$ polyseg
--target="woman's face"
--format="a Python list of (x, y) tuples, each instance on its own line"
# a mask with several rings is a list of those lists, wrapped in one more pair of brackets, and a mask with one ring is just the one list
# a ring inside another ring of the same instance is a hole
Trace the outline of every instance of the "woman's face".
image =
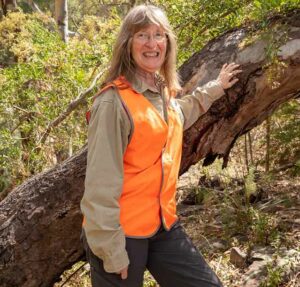
[(135, 33), (133, 37), (131, 50), (132, 56), (138, 68), (146, 72), (154, 73), (159, 70), (164, 62), (166, 54), (167, 44), (167, 37), (163, 29), (159, 26), (154, 24), (150, 24), (136, 33)]

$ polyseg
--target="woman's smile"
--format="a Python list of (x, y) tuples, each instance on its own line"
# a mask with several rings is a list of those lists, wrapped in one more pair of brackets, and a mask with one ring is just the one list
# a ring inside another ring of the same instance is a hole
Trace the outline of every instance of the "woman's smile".
[(137, 67), (135, 67), (146, 72), (154, 73), (159, 71), (165, 60), (167, 45), (167, 38), (163, 29), (159, 25), (151, 24), (134, 34), (132, 44), (131, 50), (132, 56)]

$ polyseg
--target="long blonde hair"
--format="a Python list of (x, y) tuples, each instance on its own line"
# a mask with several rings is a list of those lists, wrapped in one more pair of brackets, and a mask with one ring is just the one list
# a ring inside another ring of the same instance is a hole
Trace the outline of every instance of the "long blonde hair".
[(160, 26), (166, 32), (168, 41), (165, 60), (161, 68), (158, 72), (165, 82), (168, 90), (171, 95), (175, 94), (181, 89), (178, 76), (176, 70), (176, 65), (177, 47), (176, 38), (172, 30), (168, 20), (164, 12), (159, 8), (152, 5), (140, 5), (131, 9), (124, 19), (114, 47), (110, 67), (105, 78), (104, 83), (108, 83), (114, 80), (121, 75), (128, 79), (129, 81), (133, 79), (136, 67), (131, 54), (131, 48), (132, 38), (134, 34), (145, 27), (150, 24), (155, 24)]

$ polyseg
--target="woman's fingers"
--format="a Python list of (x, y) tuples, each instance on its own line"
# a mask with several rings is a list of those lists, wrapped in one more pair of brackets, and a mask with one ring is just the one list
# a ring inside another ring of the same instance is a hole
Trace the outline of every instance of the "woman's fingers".
[(127, 279), (128, 275), (128, 271), (126, 267), (126, 270), (121, 271), (121, 279), (123, 280)]
[(225, 68), (229, 65), (226, 63), (222, 66), (222, 69), (221, 70), (227, 69)]
[(228, 82), (229, 86), (228, 88), (232, 86), (240, 80), (237, 78), (232, 79), (229, 83)]
[(128, 266), (124, 268), (119, 272), (116, 273), (119, 274), (120, 274), (122, 280), (123, 280), (127, 279), (128, 275)]
[(218, 78), (219, 82), (220, 82), (223, 89), (227, 89), (234, 85), (239, 79), (235, 77), (242, 72), (242, 70), (237, 68), (240, 66), (240, 65), (233, 62), (228, 64), (226, 63), (223, 65)]
[(242, 70), (235, 70), (227, 74), (231, 77), (236, 76), (238, 74), (242, 72)]
[(226, 72), (230, 72), (234, 70), (240, 66), (239, 64), (231, 63), (230, 64), (226, 66), (225, 70)]

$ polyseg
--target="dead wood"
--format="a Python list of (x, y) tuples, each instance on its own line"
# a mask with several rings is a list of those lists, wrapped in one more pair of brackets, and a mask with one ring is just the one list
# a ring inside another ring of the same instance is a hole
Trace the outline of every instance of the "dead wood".
[[(289, 35), (278, 51), (279, 58), (287, 65), (279, 80), (280, 84), (276, 89), (272, 89), (267, 79), (268, 68), (265, 50), (269, 43), (264, 40), (257, 40), (243, 48), (241, 44), (249, 33), (249, 29), (243, 28), (233, 30), (208, 43), (201, 52), (195, 54), (181, 67), (180, 72), (183, 82), (185, 92), (190, 93), (196, 86), (201, 85), (216, 77), (224, 62), (230, 62), (234, 61), (240, 64), (243, 71), (238, 84), (230, 90), (226, 91), (226, 95), (216, 102), (207, 113), (200, 118), (184, 135), (184, 146), (181, 173), (185, 172), (191, 165), (204, 158), (204, 165), (212, 162), (218, 157), (224, 158), (224, 165), (226, 165), (230, 151), (237, 138), (258, 125), (280, 105), (296, 96), (300, 89), (300, 11), (296, 11), (285, 17), (273, 20)], [(83, 256), (83, 251), (79, 240), (82, 217), (79, 208), (79, 204), (84, 188), (84, 181), (86, 161), (86, 147), (71, 158), (49, 170), (30, 179), (14, 190), (0, 203), (0, 286), (7, 287), (28, 286), (51, 286), (63, 271)]]

